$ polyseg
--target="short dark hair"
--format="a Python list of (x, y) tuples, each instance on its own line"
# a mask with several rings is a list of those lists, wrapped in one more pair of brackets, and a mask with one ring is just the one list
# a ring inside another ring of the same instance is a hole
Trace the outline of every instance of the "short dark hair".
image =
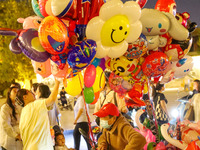
[(47, 87), (49, 86), (42, 83), (38, 85), (39, 92), (41, 93), (40, 98), (48, 98), (50, 96), (51, 92), (49, 87)]
[(22, 89), (18, 90), (15, 101), (21, 106), (24, 107), (24, 103), (23, 96), (28, 94), (28, 90), (26, 89)]
[(62, 87), (62, 90), (66, 88)]
[(55, 139), (54, 137), (55, 142), (57, 142), (57, 138), (60, 134), (61, 135), (65, 138), (63, 133), (59, 132), (55, 134)]
[(36, 92), (37, 89), (39, 85), (39, 83), (33, 83), (32, 86), (34, 92)]
[(198, 89), (197, 90), (199, 94), (200, 92), (200, 80), (196, 79), (192, 82), (196, 82), (197, 83), (197, 87)]

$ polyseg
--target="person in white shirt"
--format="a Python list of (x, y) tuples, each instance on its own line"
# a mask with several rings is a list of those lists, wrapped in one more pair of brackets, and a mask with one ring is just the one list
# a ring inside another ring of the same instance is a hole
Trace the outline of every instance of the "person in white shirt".
[[(79, 128), (81, 128), (86, 134), (89, 133), (89, 128), (88, 121), (86, 113), (86, 111), (84, 103), (84, 99), (82, 95), (83, 94), (80, 94), (77, 99), (76, 103), (74, 107), (74, 113), (75, 119), (74, 124), (76, 125), (73, 133), (74, 138), (74, 142), (75, 148), (77, 150), (79, 150), (80, 144), (81, 133), (79, 132)], [(85, 135), (84, 138), (87, 144), (88, 150), (92, 149), (91, 148), (91, 144), (90, 146), (88, 139), (85, 138)], [(86, 104), (87, 111), (89, 114), (88, 104)]]
[[(119, 97), (118, 94), (113, 91), (110, 87), (108, 83), (107, 83), (104, 88), (104, 89), (100, 94), (100, 95), (99, 99), (95, 105), (94, 112), (95, 113), (99, 111), (103, 105), (110, 103), (112, 103), (116, 105), (117, 105), (118, 108), (120, 112), (127, 113), (128, 111), (127, 107), (126, 106), (125, 100), (124, 99)], [(116, 102), (115, 101), (114, 97), (116, 96)], [(114, 103), (118, 103), (116, 104)]]
[(0, 116), (0, 138), (0, 144), (2, 148), (2, 150), (22, 150), (22, 143), (19, 131), (19, 124), (21, 109), (20, 107), (15, 105), (15, 98), (18, 90), (21, 87), (13, 85), (9, 90), (7, 94), (7, 102), (1, 107)]
[[(55, 103), (50, 107), (48, 107), (48, 115), (50, 123), (51, 128), (52, 127), (59, 124), (59, 121), (58, 116), (60, 113), (57, 106), (56, 107), (56, 103)], [(42, 83), (38, 84), (38, 86), (36, 92), (36, 99), (40, 100), (41, 99), (48, 98), (50, 96), (51, 92), (48, 86), (49, 85), (46, 85)]]
[(19, 90), (17, 93), (16, 98), (16, 102), (23, 107), (21, 114), (21, 117), (19, 125), (20, 133), (23, 142), (23, 146), (24, 146), (23, 150), (53, 150), (53, 141), (51, 137), (50, 130), (50, 126), (48, 116), (48, 111), (47, 107), (49, 107), (53, 105), (57, 97), (59, 86), (59, 81), (55, 79), (55, 83), (54, 88), (52, 92), (48, 98), (35, 101), (35, 96), (31, 91), (24, 89)]

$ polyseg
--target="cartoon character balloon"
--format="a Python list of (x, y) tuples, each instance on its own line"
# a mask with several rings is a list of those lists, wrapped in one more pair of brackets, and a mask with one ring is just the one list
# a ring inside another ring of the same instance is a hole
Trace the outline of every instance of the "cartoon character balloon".
[(37, 62), (32, 60), (31, 63), (32, 61), (32, 65), (34, 69), (34, 72), (41, 75), (41, 76), (45, 78), (51, 75), (51, 70), (50, 59), (46, 60), (48, 61), (42, 62)]
[(182, 58), (189, 52), (192, 45), (192, 36), (190, 35), (187, 40), (182, 41), (172, 40), (171, 44), (169, 44), (165, 47), (164, 52), (170, 59), (172, 61), (176, 61)]
[(165, 73), (165, 69), (166, 70), (169, 63), (169, 61), (167, 55), (161, 52), (156, 52), (152, 54), (148, 56), (147, 56), (143, 64), (142, 65), (142, 69), (144, 74), (149, 77), (155, 77), (161, 75), (163, 75)]
[(19, 45), (22, 50), (22, 51), (26, 56), (35, 61), (42, 62), (46, 61), (50, 56), (50, 54), (46, 51), (45, 50), (41, 45), (39, 41), (38, 35), (38, 31), (37, 31), (33, 29), (27, 29), (25, 30), (24, 30), (20, 33), (19, 38)]
[[(124, 78), (117, 75), (112, 72), (109, 77), (109, 84), (110, 88), (114, 90), (114, 91), (118, 93), (123, 94), (131, 90), (132, 88), (132, 84), (127, 81), (123, 79)], [(122, 86), (125, 84), (126, 84), (126, 86)]]
[(178, 67), (174, 68), (175, 72), (174, 70), (174, 77), (176, 78), (180, 78), (185, 76), (192, 70), (194, 63), (193, 65), (193, 60), (191, 56), (186, 56), (183, 58), (187, 58), (186, 59), (180, 67)]
[(139, 20), (141, 13), (141, 9), (139, 5), (135, 2), (133, 1), (129, 1), (124, 4), (119, 0), (115, 0), (113, 1), (109, 1), (107, 2), (103, 5), (102, 6), (100, 10), (99, 16), (93, 18), (89, 21), (87, 26), (86, 29), (86, 37), (89, 39), (95, 40), (97, 43), (97, 53), (96, 57), (98, 58), (102, 58), (106, 56), (108, 56), (112, 58), (116, 58), (122, 56), (126, 51), (128, 47), (128, 43), (131, 43), (138, 39), (141, 33), (142, 28), (142, 24)]
[(138, 63), (138, 60), (136, 59), (126, 59), (128, 58), (124, 56), (120, 56), (122, 57), (116, 58), (108, 59), (106, 63), (107, 67), (108, 68), (116, 74), (116, 75), (121, 76), (126, 76), (128, 75), (135, 70)]
[(23, 23), (23, 29), (30, 29), (28, 28), (38, 29), (43, 19), (41, 17), (35, 16), (30, 16), (26, 18), (19, 18), (16, 20), (20, 23)]
[(74, 73), (82, 70), (88, 66), (94, 59), (96, 54), (96, 42), (92, 40), (85, 40), (77, 43), (73, 46), (68, 54), (68, 56), (67, 60), (70, 66), (73, 70)]
[[(180, 41), (186, 40), (187, 39), (189, 35), (189, 31), (177, 21), (175, 17), (171, 14), (166, 12), (161, 12), (157, 10), (153, 9), (144, 9), (143, 8), (142, 13), (140, 20), (142, 22), (143, 30), (142, 28), (142, 33), (146, 36), (148, 40), (148, 46), (152, 44), (157, 43), (157, 47), (164, 47), (167, 43), (167, 39), (163, 39), (163, 38), (161, 35), (168, 33), (174, 39)], [(149, 35), (150, 37), (149, 39), (148, 37)]]
[(168, 12), (175, 16), (176, 14), (176, 4), (174, 0), (166, 0), (168, 1), (164, 0), (158, 0), (155, 6), (155, 10), (156, 9), (160, 11)]
[(39, 28), (39, 37), (41, 45), (43, 46), (45, 50), (49, 52), (52, 56), (51, 59), (58, 64), (59, 68), (62, 69), (63, 69), (66, 63), (66, 60), (68, 51), (67, 47), (69, 43), (68, 31), (66, 25), (60, 20), (56, 17), (52, 16), (47, 16), (42, 22)]

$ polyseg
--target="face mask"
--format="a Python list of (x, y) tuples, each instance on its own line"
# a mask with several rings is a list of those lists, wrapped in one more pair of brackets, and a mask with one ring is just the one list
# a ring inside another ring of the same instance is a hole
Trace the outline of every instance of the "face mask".
[(100, 120), (100, 126), (106, 129), (110, 129), (112, 125), (109, 125), (107, 120)]

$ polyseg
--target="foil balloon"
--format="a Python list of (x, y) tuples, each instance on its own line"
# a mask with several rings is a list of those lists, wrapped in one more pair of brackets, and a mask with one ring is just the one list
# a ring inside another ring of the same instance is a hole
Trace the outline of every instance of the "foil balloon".
[(47, 52), (48, 51), (50, 54), (55, 55), (65, 53), (69, 52), (68, 51), (67, 47), (69, 42), (68, 31), (66, 25), (60, 20), (56, 17), (52, 16), (47, 16), (42, 22), (39, 28), (39, 37), (41, 44)]
[(114, 90), (114, 91), (118, 93), (123, 94), (127, 92), (132, 89), (132, 84), (125, 80), (121, 77), (117, 75), (112, 72), (109, 77), (109, 84), (110, 88)]
[(39, 6), (39, 2), (38, 1), (40, 0), (32, 0), (32, 2), (31, 2), (33, 10), (37, 16), (44, 18), (45, 17), (41, 14)]
[(20, 33), (19, 38), (19, 45), (22, 50), (22, 51), (26, 56), (35, 61), (41, 62), (45, 62), (50, 56), (50, 54), (46, 51), (45, 50), (41, 45), (39, 41), (38, 35), (38, 31), (37, 31), (33, 29), (27, 29), (25, 30), (24, 30)]
[(147, 51), (148, 50), (147, 45), (148, 43), (146, 38), (142, 33), (139, 38), (134, 42), (133, 43), (129, 43), (128, 48), (128, 49), (124, 55), (126, 57), (129, 59), (137, 59), (144, 55)]
[[(154, 9), (146, 9), (146, 8), (142, 10), (141, 20), (143, 27), (142, 33), (146, 36), (149, 36), (162, 35), (168, 32), (173, 39), (180, 40), (186, 40), (188, 37), (189, 33), (187, 29), (180, 24), (172, 14), (168, 13), (164, 13)], [(179, 35), (179, 36), (177, 35), (178, 33)]]
[(186, 60), (183, 61), (181, 66), (180, 67), (176, 67), (172, 69), (175, 70), (174, 73), (174, 77), (177, 78), (181, 78), (185, 76), (192, 70), (193, 66), (194, 65), (193, 60), (191, 56), (185, 56), (183, 59), (185, 58)]
[(99, 65), (101, 61), (101, 59), (95, 58), (92, 63), (95, 67), (99, 66)]
[(42, 62), (37, 62), (32, 60), (31, 63), (32, 61), (32, 65), (34, 69), (34, 72), (41, 75), (41, 76), (45, 78), (50, 76), (51, 74), (51, 68), (50, 59), (46, 60), (48, 61)]
[(18, 40), (19, 42), (18, 37), (14, 37), (16, 38), (12, 39), (9, 45), (9, 49), (15, 54), (19, 54), (23, 52), (22, 51), (18, 44)]
[(53, 15), (59, 17), (59, 18), (66, 17), (73, 19), (77, 18), (77, 0), (63, 0), (58, 2), (57, 0), (52, 0), (51, 2), (51, 6)]
[(59, 68), (57, 64), (53, 61), (51, 61), (51, 69), (52, 75), (59, 78), (63, 78), (67, 77), (68, 73), (69, 73), (68, 70), (68, 64), (65, 64), (64, 68), (62, 69)]
[(41, 14), (45, 17), (49, 16), (48, 15), (45, 8), (46, 6), (46, 4), (48, 0), (38, 0), (39, 2), (39, 7)]
[(176, 13), (176, 16), (175, 16), (178, 21), (186, 28), (187, 28), (187, 21), (190, 17), (190, 14), (187, 12), (183, 12), (185, 13)]
[(169, 61), (167, 55), (161, 52), (156, 52), (152, 54), (148, 56), (147, 56), (143, 64), (142, 65), (142, 69), (144, 74), (149, 77), (155, 77), (161, 75), (163, 75), (165, 71), (166, 70), (169, 63)]
[(186, 39), (188, 40), (180, 41), (176, 40), (172, 40), (171, 44), (169, 44), (165, 47), (164, 52), (169, 58), (172, 61), (176, 61), (182, 58), (189, 52), (192, 45), (192, 37), (191, 35)]
[(46, 3), (45, 7), (46, 13), (50, 16), (54, 16), (52, 12), (52, 0), (48, 0)]
[(128, 58), (124, 56), (120, 56), (122, 57), (116, 58), (108, 59), (106, 63), (106, 67), (108, 68), (116, 74), (116, 75), (121, 76), (126, 76), (128, 75), (135, 70), (138, 63), (138, 60), (136, 59), (126, 59)]
[(108, 56), (112, 58), (117, 58), (123, 55), (126, 51), (128, 47), (128, 43), (131, 43), (138, 39), (141, 33), (142, 27), (142, 25), (140, 21), (141, 9), (139, 5), (135, 2), (133, 1), (129, 1), (124, 4), (119, 0), (115, 0), (117, 1), (109, 1), (107, 2), (101, 7), (99, 15), (91, 19), (88, 23), (86, 29), (86, 37), (89, 39), (95, 40), (97, 43), (97, 58), (102, 58)]
[(85, 40), (80, 42), (79, 42), (74, 45), (71, 49), (72, 50), (68, 53), (68, 57), (67, 59), (68, 63), (73, 70), (74, 73), (82, 70), (88, 66), (94, 60), (96, 53), (96, 42), (92, 40)]
[(168, 12), (175, 16), (176, 14), (176, 4), (174, 0), (166, 0), (168, 1), (164, 0), (158, 0), (155, 6), (155, 10), (156, 9), (160, 11)]

